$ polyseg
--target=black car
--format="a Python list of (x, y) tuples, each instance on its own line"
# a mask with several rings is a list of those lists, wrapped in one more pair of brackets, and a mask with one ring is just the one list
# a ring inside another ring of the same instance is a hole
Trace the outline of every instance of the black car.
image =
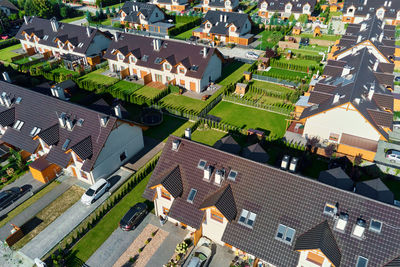
[(309, 38), (301, 38), (300, 43), (301, 46), (308, 46), (310, 41), (309, 42)]
[(128, 212), (126, 213), (122, 219), (119, 224), (120, 228), (127, 231), (135, 229), (136, 227), (141, 221), (148, 213), (147, 206), (145, 203), (137, 203), (137, 204), (130, 208)]
[(7, 190), (1, 191), (0, 194), (0, 210), (3, 210), (15, 201), (26, 192), (25, 191), (23, 188), (15, 187), (14, 187)]

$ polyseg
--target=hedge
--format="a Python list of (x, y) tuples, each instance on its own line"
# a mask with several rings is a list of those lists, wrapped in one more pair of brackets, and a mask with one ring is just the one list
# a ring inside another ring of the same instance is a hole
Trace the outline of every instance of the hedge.
[(14, 38), (7, 39), (9, 40), (5, 40), (1, 42), (0, 43), (0, 49), (1, 49), (17, 44), (21, 43), (20, 42), (19, 40), (13, 37)]
[[(200, 25), (202, 20), (202, 18), (200, 17), (195, 17), (193, 20), (193, 17), (189, 17), (192, 18), (192, 21), (178, 27), (175, 27), (168, 31), (169, 36), (176, 36), (193, 28)], [(182, 17), (186, 17), (184, 16), (177, 16), (177, 19)]]

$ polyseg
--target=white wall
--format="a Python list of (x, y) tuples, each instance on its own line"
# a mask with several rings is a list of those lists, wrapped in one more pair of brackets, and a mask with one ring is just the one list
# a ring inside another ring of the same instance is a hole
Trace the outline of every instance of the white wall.
[[(131, 126), (126, 123), (124, 123), (112, 131), (109, 136), (103, 148), (98, 157), (93, 169), (91, 173), (95, 181), (95, 182), (101, 178), (105, 178), (116, 170), (144, 147), (143, 137), (141, 128), (137, 126)], [(127, 157), (122, 163), (120, 160), (120, 155), (125, 151)], [(96, 142), (93, 139), (92, 142)]]
[(203, 229), (202, 234), (210, 239), (215, 242), (221, 245), (224, 245), (225, 243), (221, 241), (222, 236), (225, 230), (228, 220), (225, 218), (223, 218), (223, 223), (222, 223), (211, 218), (211, 209), (207, 209), (206, 212), (206, 217), (202, 225)]
[(200, 83), (200, 88), (202, 89), (209, 84), (209, 79), (211, 76), (211, 80), (215, 82), (221, 75), (222, 69), (222, 63), (220, 58), (215, 54), (211, 57), (211, 58), (207, 66)]
[(299, 261), (297, 267), (330, 267), (332, 266), (329, 261), (326, 257), (324, 261), (322, 265), (323, 266), (315, 264), (307, 260), (307, 256), (309, 252), (310, 251), (301, 251), (300, 254)]
[[(345, 133), (373, 140), (378, 141), (380, 137), (380, 135), (372, 125), (363, 118), (361, 114), (356, 111), (346, 109), (337, 107), (337, 108), (330, 110), (326, 112), (315, 115), (307, 119), (304, 129), (303, 136), (308, 137), (317, 136), (322, 139), (329, 139), (330, 133), (340, 134)], [(347, 104), (341, 106), (346, 108)], [(352, 110), (354, 108), (351, 106)]]
[(171, 195), (171, 200), (166, 199), (161, 196), (161, 186), (158, 186), (156, 189), (156, 193), (157, 195), (154, 201), (155, 203), (155, 213), (157, 216), (161, 215), (165, 216), (163, 214), (163, 207), (169, 209), (170, 209), (171, 206), (174, 200), (174, 199)]

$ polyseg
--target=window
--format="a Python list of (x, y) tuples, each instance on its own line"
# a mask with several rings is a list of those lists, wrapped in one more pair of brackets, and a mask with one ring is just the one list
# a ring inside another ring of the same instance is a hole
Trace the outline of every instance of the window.
[(184, 74), (185, 72), (184, 68), (182, 67), (180, 68), (179, 69), (179, 73)]
[(127, 158), (125, 150), (124, 152), (120, 154), (120, 160), (121, 162), (125, 160)]
[(234, 181), (235, 181), (236, 178), (238, 173), (237, 172), (237, 171), (232, 170), (229, 172), (228, 179)]
[(324, 262), (325, 258), (324, 257), (312, 252), (308, 252), (306, 260), (311, 262), (318, 265), (318, 266), (322, 266)]
[(121, 54), (118, 54), (118, 58), (119, 60), (123, 60), (124, 58), (125, 57)]
[(239, 220), (237, 222), (241, 224), (252, 228), (254, 224), (254, 222), (256, 218), (256, 214), (249, 211), (245, 209), (242, 210)]
[(66, 151), (71, 140), (70, 139), (66, 139), (62, 147), (62, 150), (65, 151)]
[(223, 219), (224, 217), (219, 211), (215, 209), (211, 209), (211, 217), (212, 219), (221, 223), (223, 223)]
[(196, 195), (197, 191), (197, 190), (192, 188), (190, 192), (189, 193), (187, 200), (188, 202), (193, 203), (193, 201)]
[(276, 239), (286, 243), (291, 244), (295, 235), (295, 230), (282, 224), (279, 224), (276, 236)]
[(166, 191), (163, 187), (161, 190), (161, 196), (166, 199), (171, 200), (171, 196), (168, 191)]
[(131, 63), (135, 63), (136, 61), (134, 57), (132, 56), (130, 56), (130, 61)]
[(34, 127), (30, 133), (30, 136), (34, 137), (35, 136), (41, 131), (41, 129), (37, 127)]
[(162, 206), (162, 211), (164, 215), (168, 215), (170, 210), (170, 209), (163, 207)]
[(85, 179), (87, 179), (87, 176), (85, 172), (81, 171), (81, 177)]
[(338, 142), (339, 138), (339, 134), (331, 133), (330, 132), (329, 140), (331, 141)]
[(323, 214), (324, 213), (325, 215), (334, 216), (336, 214), (337, 210), (336, 206), (327, 203), (324, 208)]
[(171, 65), (169, 64), (164, 64), (164, 67), (166, 70), (170, 70), (171, 69)]
[(23, 121), (18, 120), (14, 123), (13, 127), (14, 129), (19, 130), (21, 129), (24, 123)]
[(381, 222), (377, 220), (371, 219), (369, 230), (377, 233), (380, 233), (382, 228), (382, 222)]
[(204, 160), (200, 160), (198, 164), (197, 168), (204, 170), (205, 167), (207, 162)]
[(368, 259), (364, 257), (360, 256), (359, 255), (357, 262), (356, 267), (367, 267), (368, 263)]

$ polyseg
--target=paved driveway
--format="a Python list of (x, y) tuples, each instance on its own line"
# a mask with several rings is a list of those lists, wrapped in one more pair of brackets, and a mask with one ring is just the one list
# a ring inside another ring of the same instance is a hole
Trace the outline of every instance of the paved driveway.
[(209, 264), (209, 267), (229, 267), (235, 257), (234, 253), (232, 250), (225, 246), (217, 245), (219, 244), (214, 244), (213, 247), (213, 255)]
[(28, 188), (31, 192), (28, 192), (12, 204), (5, 209), (3, 209), (0, 213), (0, 219), (4, 219), (6, 216), (6, 214), (22, 203), (26, 200), (31, 196), (32, 196), (32, 192), (34, 192), (40, 188), (44, 184), (38, 181), (39, 180), (34, 179), (30, 172), (28, 171), (23, 175), (12, 183), (4, 187), (3, 190), (5, 190), (14, 187), (24, 187)]
[[(67, 235), (89, 215), (109, 197), (110, 193), (106, 193), (99, 198), (96, 202), (89, 206), (84, 205), (79, 201), (72, 206), (41, 232), (22, 248), (19, 252), (27, 257), (31, 259), (37, 258), (41, 258), (54, 247)], [(129, 177), (130, 177), (132, 173), (124, 170), (119, 170), (110, 176), (109, 180), (112, 180), (110, 191), (114, 190)]]
[(261, 50), (252, 49), (237, 47), (232, 48), (224, 47), (218, 47), (218, 49), (225, 57), (229, 57), (239, 59), (250, 60), (255, 61), (254, 59), (250, 59), (246, 57), (246, 54), (251, 51), (252, 52), (253, 52), (260, 56), (260, 55), (265, 52)]
[(167, 263), (174, 253), (177, 244), (183, 241), (188, 232), (188, 231), (180, 228), (169, 222), (161, 227), (158, 219), (154, 214), (150, 213), (134, 231), (125, 232), (118, 228), (112, 234), (102, 245), (89, 259), (86, 263), (88, 266), (93, 267), (112, 266), (140, 234), (145, 227), (149, 224), (152, 224), (168, 232), (168, 235), (159, 248), (154, 253), (146, 265), (149, 266), (162, 266)]

